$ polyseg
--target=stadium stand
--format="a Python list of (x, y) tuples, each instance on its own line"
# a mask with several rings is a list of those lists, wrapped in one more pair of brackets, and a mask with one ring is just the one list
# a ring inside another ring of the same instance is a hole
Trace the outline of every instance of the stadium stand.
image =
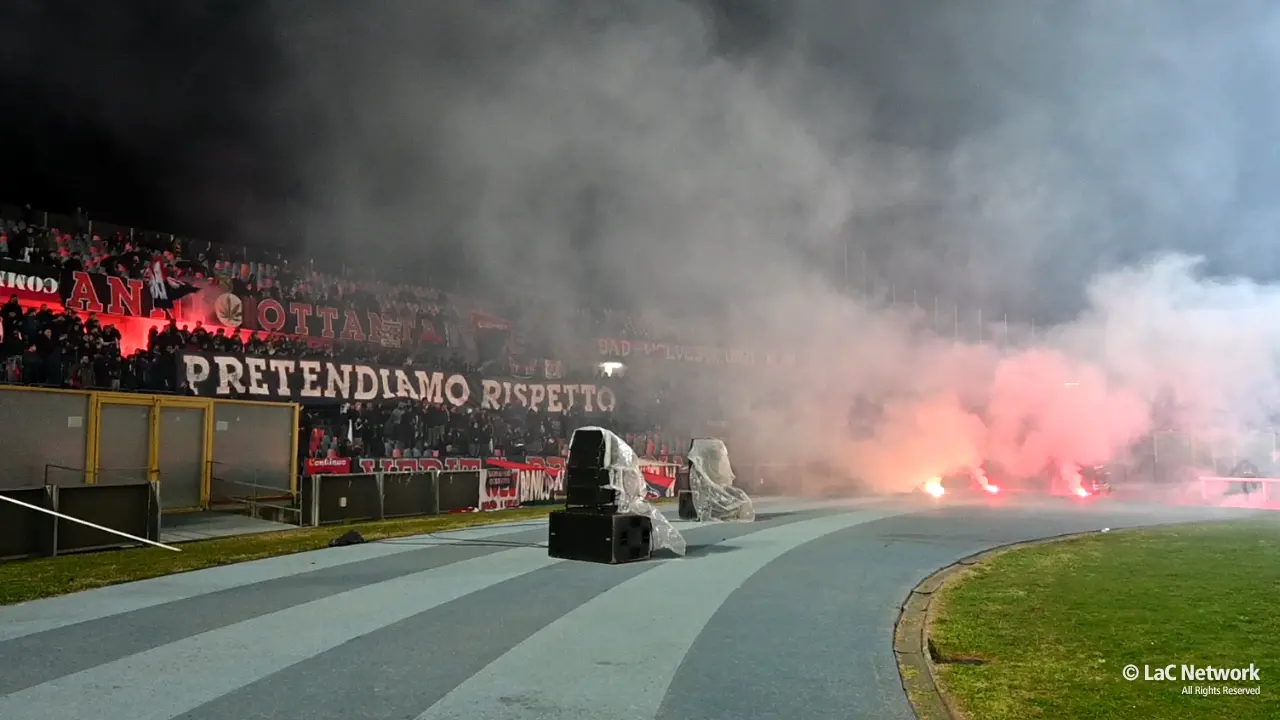
[[(516, 367), (525, 361), (512, 356), (483, 358), (458, 340), (464, 309), (483, 307), (483, 302), (430, 288), (388, 283), (372, 277), (317, 270), (310, 262), (290, 260), (252, 248), (240, 248), (89, 222), (80, 216), (58, 218), (31, 209), (6, 207), (0, 214), (0, 258), (8, 268), (30, 266), (150, 281), (157, 258), (175, 286), (211, 282), (236, 295), (260, 300), (297, 301), (413, 314), (432, 341), (402, 348), (367, 342), (348, 342), (261, 332), (210, 330), (199, 321), (154, 323), (141, 339), (127, 340), (109, 316), (62, 308), (60, 300), (36, 304), (13, 295), (0, 307), (2, 382), (60, 387), (189, 394), (191, 389), (177, 385), (176, 352), (186, 350), (307, 358), (333, 358), (386, 365), (425, 364), (455, 373), (478, 373), (481, 360)], [(304, 457), (506, 457), (563, 455), (573, 428), (588, 423), (608, 426), (650, 458), (679, 452), (684, 442), (639, 408), (620, 413), (587, 417), (578, 407), (554, 414), (512, 406), (496, 410), (403, 401), (307, 408), (303, 415)], [(597, 336), (643, 339), (659, 336), (652, 321), (612, 310), (581, 310), (567, 321), (584, 325)], [(518, 311), (510, 308), (506, 322), (520, 323)]]

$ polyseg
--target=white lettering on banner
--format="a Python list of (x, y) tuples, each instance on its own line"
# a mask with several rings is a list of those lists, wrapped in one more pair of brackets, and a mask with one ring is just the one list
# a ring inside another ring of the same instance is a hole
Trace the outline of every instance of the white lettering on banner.
[(445, 389), (445, 393), (450, 403), (456, 406), (462, 405), (469, 399), (470, 393), (470, 389), (469, 385), (464, 377), (460, 375), (451, 375), (446, 383)]
[(183, 377), (188, 385), (195, 386), (208, 380), (211, 370), (209, 361), (202, 356), (187, 354), (182, 356), (183, 368)]
[(245, 393), (245, 387), (241, 381), (242, 371), (241, 363), (233, 357), (218, 357), (215, 361), (217, 362), (219, 374), (217, 394), (221, 395)]
[[(444, 460), (437, 458), (363, 458), (353, 462), (353, 468), (359, 468), (359, 472), (368, 473), (379, 471), (397, 472), (453, 471), (480, 470), (483, 466), (484, 460), (472, 457), (450, 457)], [(662, 455), (657, 457), (647, 457), (641, 458), (659, 464), (650, 471), (672, 479), (676, 478), (676, 469), (684, 465), (686, 459), (680, 455)], [(565, 458), (560, 456), (527, 456), (523, 463), (532, 466), (549, 468), (552, 472), (554, 477), (565, 466)], [(491, 458), (498, 461), (503, 458)]]
[(521, 504), (537, 502), (547, 502), (554, 499), (556, 493), (562, 489), (562, 474), (558, 473), (554, 474), (541, 470), (518, 470), (517, 474), (518, 480), (519, 500)]
[(345, 466), (349, 461), (345, 458), (315, 458), (317, 459), (308, 460), (308, 464), (313, 467), (320, 468), (335, 468)]
[(264, 376), (267, 366), (267, 360), (264, 358), (246, 358), (245, 364), (247, 366), (249, 378), (248, 383), (249, 394), (257, 396), (266, 396), (270, 394), (270, 390), (266, 385)]
[[(330, 401), (418, 400), (455, 406), (465, 405), (472, 399), (473, 387), (467, 376), (460, 374), (327, 361), (202, 353), (182, 353), (179, 365), (183, 380), (198, 396), (249, 396), (259, 399)], [(589, 413), (617, 411), (617, 396), (611, 388), (597, 384), (548, 382), (544, 383), (480, 379), (480, 407), (494, 410), (513, 405), (559, 413), (577, 406)]]
[(598, 339), (598, 351), (601, 356), (613, 358), (628, 358), (634, 355), (662, 359), (718, 365), (789, 365), (795, 363), (795, 355), (791, 352), (759, 352), (745, 349), (648, 341), (637, 341), (617, 339)]
[(481, 469), (483, 462), (478, 458), (465, 458), (453, 457), (442, 461), (436, 458), (363, 458), (353, 462), (353, 467), (359, 467), (359, 472), (370, 473), (379, 471), (392, 472), (460, 471), (477, 470)]
[(613, 412), (616, 408), (616, 395), (609, 387), (586, 384), (544, 383), (512, 382), (486, 379), (481, 381), (482, 395), (482, 409), (498, 409), (510, 404), (535, 407), (550, 412), (561, 412), (581, 402), (585, 412)]
[[(563, 490), (563, 471), (566, 459), (558, 456), (542, 457), (531, 456), (524, 459), (524, 464), (535, 467), (526, 469), (489, 468), (480, 473), (479, 506), (476, 510), (493, 510), (516, 507), (523, 503), (551, 501)], [(472, 471), (482, 469), (486, 461), (479, 458), (451, 457), (443, 460), (436, 458), (363, 458), (352, 461), (351, 470), (359, 473), (388, 472)], [(664, 464), (656, 473), (674, 479), (676, 467), (684, 464), (684, 458), (680, 456), (663, 456), (655, 460)], [(665, 487), (649, 484), (649, 497), (674, 497), (674, 482)]]
[(21, 290), (32, 293), (57, 295), (59, 291), (59, 284), (56, 279), (27, 275), (11, 272), (0, 272), (0, 288), (16, 290)]
[(516, 470), (502, 468), (481, 470), (480, 489), (480, 510), (487, 511), (518, 508), (520, 504), (518, 485), (519, 479)]

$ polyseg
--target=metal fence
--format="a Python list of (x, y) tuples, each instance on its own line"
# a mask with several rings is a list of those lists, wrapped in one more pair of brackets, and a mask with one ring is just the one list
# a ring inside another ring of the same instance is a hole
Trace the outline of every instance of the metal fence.
[(464, 471), (386, 472), (346, 474), (321, 474), (309, 476), (303, 485), (300, 496), (302, 524), (316, 526), (471, 511), (479, 509), (483, 471), (468, 470)]
[(1249, 471), (1263, 477), (1276, 477), (1280, 469), (1277, 465), (1277, 435), (1274, 428), (1209, 439), (1178, 433), (1155, 433), (1134, 446), (1127, 457), (1118, 458), (1127, 469), (1127, 481), (1136, 483), (1147, 482), (1163, 484), (1193, 481), (1204, 475), (1230, 476)]
[(0, 489), (0, 494), (9, 500), (0, 504), (0, 559), (45, 556), (131, 546), (138, 544), (138, 539), (158, 542), (160, 533), (160, 508), (158, 482), (144, 482), (108, 485), (48, 486)]
[(292, 404), (217, 400), (204, 398), (6, 386), (0, 387), (0, 432), (6, 437), (5, 452), (0, 454), (0, 489), (47, 485), (64, 487), (158, 481), (165, 509), (192, 509), (210, 506), (213, 475), (224, 481), (262, 485), (283, 493), (296, 492), (297, 406)]

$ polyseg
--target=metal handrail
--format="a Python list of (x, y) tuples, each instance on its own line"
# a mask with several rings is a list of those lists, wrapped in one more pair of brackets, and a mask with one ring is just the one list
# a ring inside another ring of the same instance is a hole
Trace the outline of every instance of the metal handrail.
[(53, 463), (45, 463), (43, 470), (43, 485), (57, 484), (50, 482), (50, 470), (61, 470), (95, 478), (108, 477), (129, 473), (139, 473), (143, 475), (138, 481), (145, 482), (153, 470), (145, 467), (123, 468), (98, 468), (91, 471), (87, 468), (67, 466)]
[(236, 480), (232, 480), (215, 476), (211, 476), (211, 480), (254, 489), (270, 491), (278, 495), (297, 496), (297, 492), (289, 489), (275, 486), (268, 486), (251, 482)]
[[(267, 508), (281, 512), (297, 514), (297, 524), (301, 524), (303, 515), (299, 500), (301, 494), (284, 488), (267, 486), (256, 483), (231, 480), (213, 477), (210, 479), (229, 484), (242, 486), (254, 490), (260, 490), (271, 491), (273, 495), (228, 496), (222, 499), (226, 501), (243, 505), (251, 515), (256, 516), (259, 508)], [(271, 500), (285, 500), (292, 504), (287, 505), (271, 502)]]

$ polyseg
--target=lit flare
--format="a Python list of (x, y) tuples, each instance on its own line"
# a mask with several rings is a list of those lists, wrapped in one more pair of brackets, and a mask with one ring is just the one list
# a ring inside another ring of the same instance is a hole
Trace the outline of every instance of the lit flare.
[(933, 478), (925, 483), (924, 488), (927, 493), (936, 498), (942, 497), (945, 493), (945, 489), (944, 489), (940, 478)]

